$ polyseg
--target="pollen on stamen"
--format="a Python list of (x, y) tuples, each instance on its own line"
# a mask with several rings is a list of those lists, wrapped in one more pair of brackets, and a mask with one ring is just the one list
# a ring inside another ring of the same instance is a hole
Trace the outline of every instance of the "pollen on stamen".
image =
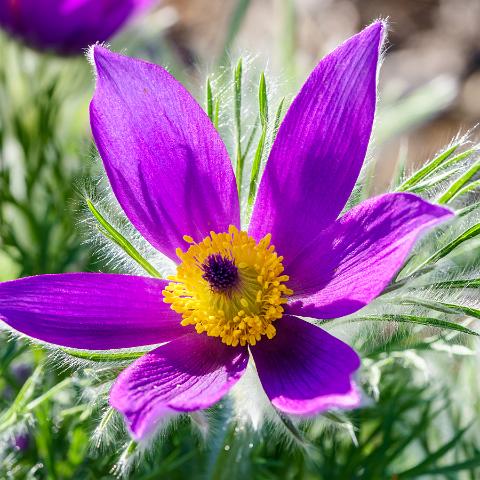
[(195, 243), (191, 237), (185, 236), (184, 240), (191, 245), (186, 252), (177, 248), (177, 254), (181, 261), (176, 273), (164, 291), (164, 301), (170, 304), (172, 309), (182, 316), (181, 325), (193, 325), (197, 332), (220, 338), (223, 343), (234, 346), (247, 344), (254, 345), (264, 337), (273, 338), (276, 333), (274, 322), (282, 317), (287, 297), (293, 293), (285, 284), (289, 278), (284, 274), (283, 257), (277, 255), (274, 245), (270, 245), (271, 236), (267, 235), (258, 243), (246, 233), (230, 225), (228, 232), (218, 233), (212, 232), (201, 242)]

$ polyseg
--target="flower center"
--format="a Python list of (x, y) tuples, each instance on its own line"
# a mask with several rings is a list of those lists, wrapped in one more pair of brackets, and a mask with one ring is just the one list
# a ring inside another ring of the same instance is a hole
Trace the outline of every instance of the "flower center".
[(233, 260), (220, 254), (210, 254), (202, 264), (201, 267), (204, 273), (201, 277), (208, 281), (213, 291), (218, 292), (227, 292), (237, 285), (238, 281), (238, 270)]
[(169, 277), (171, 281), (163, 291), (165, 302), (171, 305), (172, 309), (182, 315), (181, 325), (194, 325), (198, 333), (205, 333), (210, 336), (220, 337), (223, 343), (234, 346), (247, 344), (254, 345), (264, 336), (270, 339), (275, 336), (276, 330), (272, 323), (282, 317), (287, 297), (293, 293), (285, 284), (289, 279), (287, 275), (282, 275), (284, 268), (282, 264), (283, 257), (277, 255), (274, 245), (270, 245), (271, 235), (267, 235), (258, 243), (246, 233), (230, 225), (228, 233), (218, 233), (212, 232), (201, 243), (195, 243), (191, 237), (185, 236), (184, 240), (191, 244), (186, 253), (177, 248), (177, 254), (182, 263), (178, 266), (176, 275)]

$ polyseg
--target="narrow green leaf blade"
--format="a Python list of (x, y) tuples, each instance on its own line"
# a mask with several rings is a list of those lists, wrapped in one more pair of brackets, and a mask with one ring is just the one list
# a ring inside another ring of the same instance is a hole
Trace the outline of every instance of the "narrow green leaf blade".
[(438, 311), (446, 313), (459, 313), (475, 318), (480, 319), (480, 310), (476, 308), (462, 305), (458, 304), (447, 303), (438, 301), (431, 301), (422, 299), (414, 298), (408, 298), (401, 301), (400, 303), (404, 304), (413, 305), (418, 305), (422, 306)]
[(260, 171), (261, 161), (263, 154), (266, 136), (266, 130), (264, 129), (259, 140), (256, 151), (252, 167), (248, 199), (248, 208), (250, 209), (253, 205), (256, 193), (257, 187), (257, 183)]
[(241, 116), (242, 94), (242, 86), (243, 64), (242, 58), (240, 58), (234, 71), (234, 114), (235, 134), (236, 156), (236, 173), (237, 187), (240, 200), (241, 198), (241, 188), (243, 179), (244, 159), (242, 155), (241, 140), (242, 131), (241, 126)]
[(266, 128), (268, 121), (268, 103), (267, 90), (264, 72), (262, 72), (260, 77), (259, 94), (259, 106), (260, 118), (262, 125), (262, 127)]
[(430, 317), (421, 317), (413, 315), (395, 314), (389, 315), (367, 315), (353, 321), (385, 321), (405, 323), (415, 324), (438, 328), (458, 331), (462, 333), (474, 336), (480, 336), (478, 333), (462, 325), (457, 323)]
[(219, 126), (219, 118), (220, 104), (220, 100), (217, 98), (214, 103), (214, 115), (213, 122), (216, 129), (218, 130)]
[(206, 90), (206, 97), (207, 115), (213, 123), (214, 119), (214, 115), (213, 96), (211, 82), (209, 78), (207, 79)]
[(44, 393), (27, 404), (24, 411), (32, 411), (44, 402), (52, 398), (55, 394), (59, 392), (67, 386), (72, 384), (73, 379), (69, 377), (54, 385), (54, 386)]
[[(434, 468), (430, 468), (426, 470), (423, 470), (422, 475), (428, 475), (432, 476), (445, 475), (458, 472), (465, 470), (475, 469), (480, 467), (480, 454), (465, 461), (447, 465)], [(476, 478), (475, 476), (470, 478)]]
[(18, 417), (20, 415), (24, 412), (26, 405), (33, 395), (37, 384), (43, 372), (43, 368), (40, 364), (34, 371), (31, 376), (27, 379), (14, 400), (8, 409), (4, 411), (0, 417), (0, 433), (15, 425)]
[(457, 443), (463, 436), (470, 427), (470, 424), (468, 426), (460, 430), (455, 434), (451, 440), (435, 451), (430, 453), (425, 460), (416, 465), (416, 466), (397, 474), (397, 478), (401, 479), (404, 478), (417, 478), (417, 476), (423, 474), (427, 469), (431, 465), (441, 458), (449, 451), (456, 446)]
[(456, 199), (461, 196), (480, 188), (480, 179), (478, 179), (466, 185), (455, 193), (450, 199), (450, 201)]
[(127, 239), (110, 224), (89, 199), (86, 199), (87, 206), (94, 217), (105, 230), (101, 232), (121, 248), (149, 274), (154, 277), (161, 278), (160, 274), (135, 248)]
[(118, 352), (114, 353), (98, 352), (93, 352), (82, 350), (78, 350), (65, 348), (61, 348), (61, 351), (73, 357), (94, 362), (102, 362), (100, 363), (109, 362), (132, 361), (137, 359), (144, 355), (146, 352), (141, 351), (139, 352)]
[(276, 111), (273, 129), (272, 134), (272, 144), (275, 139), (279, 129), (282, 116), (285, 102), (285, 97), (283, 97), (280, 102), (278, 106)]
[(431, 173), (445, 162), (456, 150), (459, 146), (459, 144), (455, 144), (446, 150), (429, 162), (423, 167), (410, 177), (403, 182), (398, 188), (397, 186), (397, 191), (407, 191), (417, 184), (424, 178)]
[(451, 185), (448, 189), (438, 200), (438, 204), (444, 204), (451, 200), (459, 191), (463, 187), (464, 187), (475, 174), (480, 171), (480, 161), (477, 161), (459, 178)]
[(436, 262), (443, 258), (460, 245), (465, 242), (475, 237), (480, 234), (480, 222), (468, 229), (456, 238), (428, 258), (421, 264), (410, 274), (412, 274), (428, 265)]
[(258, 142), (252, 166), (249, 188), (248, 201), (248, 209), (251, 209), (256, 195), (257, 185), (264, 149), (267, 135), (268, 121), (268, 103), (266, 85), (264, 73), (262, 71), (259, 87), (259, 112), (262, 129), (261, 135)]
[(431, 288), (438, 288), (440, 289), (445, 288), (449, 289), (450, 288), (480, 288), (480, 279), (463, 279), (440, 282), (437, 282), (431, 285)]

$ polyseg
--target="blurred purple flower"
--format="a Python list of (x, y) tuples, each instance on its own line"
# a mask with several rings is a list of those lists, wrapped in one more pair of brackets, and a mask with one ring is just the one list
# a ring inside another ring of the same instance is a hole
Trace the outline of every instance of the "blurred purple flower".
[(29, 433), (23, 433), (15, 436), (14, 441), (14, 446), (17, 450), (22, 451), (24, 451), (28, 450), (30, 443), (30, 438), (28, 434)]
[(240, 232), (239, 202), (232, 166), (222, 140), (203, 110), (183, 87), (161, 67), (112, 53), (98, 45), (93, 52), (97, 73), (97, 88), (90, 108), (93, 134), (114, 193), (131, 222), (154, 247), (177, 263), (177, 274), (168, 280), (122, 275), (86, 273), (37, 276), (0, 284), (0, 318), (16, 330), (40, 340), (69, 347), (101, 350), (167, 343), (147, 353), (122, 372), (111, 390), (110, 403), (124, 415), (135, 439), (144, 438), (164, 414), (205, 409), (220, 399), (242, 377), (251, 354), (264, 390), (276, 408), (289, 414), (308, 415), (333, 407), (353, 407), (359, 404), (359, 393), (351, 377), (361, 364), (356, 353), (346, 344), (298, 316), (326, 319), (349, 315), (366, 305), (381, 293), (404, 262), (419, 234), (451, 216), (450, 210), (429, 203), (412, 194), (386, 194), (365, 201), (339, 217), (357, 179), (366, 153), (375, 112), (378, 61), (384, 32), (384, 25), (378, 21), (340, 46), (318, 64), (291, 105), (277, 135), (261, 181), (248, 232)]
[(62, 54), (81, 54), (83, 49), (96, 42), (103, 42), (113, 35), (135, 14), (150, 4), (153, 0), (0, 0), (0, 26), (9, 33), (35, 48), (42, 50), (52, 50)]

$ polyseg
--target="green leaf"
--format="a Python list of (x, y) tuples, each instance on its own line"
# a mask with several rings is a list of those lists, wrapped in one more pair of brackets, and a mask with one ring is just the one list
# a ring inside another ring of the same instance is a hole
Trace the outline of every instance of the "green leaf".
[(455, 144), (446, 150), (429, 162), (401, 184), (396, 190), (400, 192), (407, 191), (420, 182), (420, 181), (439, 167), (456, 151), (460, 144)]
[(435, 411), (431, 413), (431, 404), (427, 403), (424, 408), (420, 416), (420, 419), (415, 427), (405, 437), (395, 448), (390, 454), (392, 458), (396, 458), (411, 444), (416, 441), (421, 434), (424, 430), (426, 425), (442, 411), (443, 411), (443, 406)]
[(451, 200), (469, 181), (476, 173), (480, 171), (480, 161), (476, 161), (460, 178), (458, 178), (449, 188), (438, 200), (438, 204), (444, 204)]
[(268, 121), (268, 101), (266, 84), (264, 72), (262, 72), (260, 77), (259, 94), (259, 108), (260, 118), (262, 125), (266, 129)]
[(450, 199), (450, 201), (454, 200), (461, 196), (471, 192), (479, 188), (480, 188), (480, 179), (478, 179), (465, 186), (456, 192)]
[(415, 324), (438, 328), (458, 331), (465, 334), (476, 336), (480, 336), (478, 333), (462, 325), (457, 323), (430, 317), (421, 317), (413, 315), (395, 314), (387, 314), (383, 315), (367, 315), (357, 319), (357, 318), (347, 320), (348, 322), (355, 321), (355, 322), (362, 321), (374, 321), (395, 322)]
[(218, 99), (216, 99), (214, 103), (214, 117), (213, 122), (216, 129), (218, 130), (219, 126), (219, 118), (220, 100)]
[(213, 123), (214, 119), (214, 107), (212, 89), (211, 83), (209, 78), (207, 79), (206, 92), (206, 97), (207, 115)]
[(97, 352), (93, 352), (63, 348), (59, 349), (65, 353), (73, 357), (94, 362), (109, 362), (132, 361), (138, 359), (146, 353), (146, 352), (119, 352), (115, 353)]
[(294, 440), (305, 447), (308, 447), (309, 445), (301, 430), (299, 430), (290, 417), (286, 415), (279, 410), (275, 409), (278, 418), (283, 425), (287, 431), (291, 435)]
[(259, 117), (257, 117), (249, 135), (246, 146), (243, 152), (242, 153), (244, 163), (247, 157), (258, 129), (259, 125)]
[(453, 448), (456, 446), (459, 441), (470, 427), (470, 424), (468, 426), (458, 431), (451, 440), (435, 451), (430, 453), (425, 460), (421, 462), (415, 466), (409, 469), (397, 474), (397, 479), (408, 478), (416, 478), (427, 470), (430, 465), (440, 459)]
[(459, 217), (463, 217), (478, 209), (480, 209), (480, 202), (477, 202), (470, 205), (468, 205), (461, 209), (456, 211), (456, 215)]
[(266, 134), (266, 130), (263, 130), (259, 140), (255, 154), (254, 159), (252, 166), (251, 176), (249, 188), (248, 203), (249, 210), (253, 205), (254, 200), (256, 195), (257, 187), (257, 183), (259, 175), (262, 157), (264, 149)]
[(60, 382), (56, 384), (46, 392), (44, 393), (27, 404), (25, 408), (25, 412), (32, 411), (44, 402), (50, 399), (57, 393), (66, 387), (73, 383), (71, 378), (66, 378)]
[(480, 234), (480, 222), (467, 230), (446, 245), (438, 251), (433, 254), (413, 270), (410, 275), (425, 267), (427, 265), (438, 261), (443, 258), (460, 245), (465, 242), (475, 237)]
[[(472, 458), (465, 461), (429, 469), (423, 471), (421, 475), (445, 475), (458, 472), (465, 470), (469, 470), (474, 469), (480, 467), (480, 453)], [(471, 478), (477, 478), (476, 476)]]
[(121, 248), (149, 274), (154, 277), (161, 278), (160, 273), (144, 258), (141, 255), (129, 241), (109, 223), (97, 209), (89, 199), (86, 199), (87, 206), (92, 214), (104, 230), (100, 229), (103, 234)]
[(116, 410), (109, 406), (102, 416), (102, 418), (97, 428), (98, 429), (104, 431), (114, 416)]
[(285, 98), (283, 97), (278, 105), (275, 117), (273, 129), (272, 134), (272, 144), (275, 139), (279, 128), (283, 112), (284, 105), (285, 101)]
[(236, 156), (236, 173), (237, 187), (240, 198), (241, 196), (241, 187), (243, 178), (244, 160), (241, 147), (241, 115), (242, 93), (242, 81), (243, 63), (241, 58), (240, 58), (234, 71), (234, 116), (235, 134)]
[(408, 298), (401, 301), (400, 303), (404, 304), (415, 305), (419, 305), (438, 311), (445, 313), (460, 313), (475, 318), (480, 319), (480, 310), (475, 308), (461, 305), (458, 304), (446, 303), (438, 301), (431, 301), (422, 299), (414, 298)]
[(457, 280), (454, 280), (434, 283), (428, 287), (435, 288), (480, 288), (480, 279), (461, 279)]
[(458, 169), (451, 170), (438, 174), (435, 176), (431, 176), (427, 177), (424, 181), (418, 183), (414, 186), (409, 189), (409, 191), (415, 193), (419, 194), (430, 188), (434, 187), (440, 184), (462, 170), (459, 167)]
[(267, 134), (268, 122), (268, 102), (265, 78), (263, 71), (260, 78), (259, 93), (259, 112), (262, 130), (255, 154), (252, 166), (248, 199), (248, 209), (252, 207), (257, 188), (257, 183), (259, 175), (265, 144)]
[(0, 418), (0, 433), (15, 425), (19, 416), (25, 411), (25, 407), (32, 397), (35, 391), (36, 386), (43, 372), (43, 368), (40, 364), (34, 371), (30, 377), (26, 381), (20, 390), (15, 399), (7, 410), (3, 412)]
[(449, 168), (454, 165), (458, 163), (472, 155), (478, 153), (478, 149), (477, 147), (465, 151), (459, 154), (454, 157), (447, 160), (441, 167), (443, 169)]

